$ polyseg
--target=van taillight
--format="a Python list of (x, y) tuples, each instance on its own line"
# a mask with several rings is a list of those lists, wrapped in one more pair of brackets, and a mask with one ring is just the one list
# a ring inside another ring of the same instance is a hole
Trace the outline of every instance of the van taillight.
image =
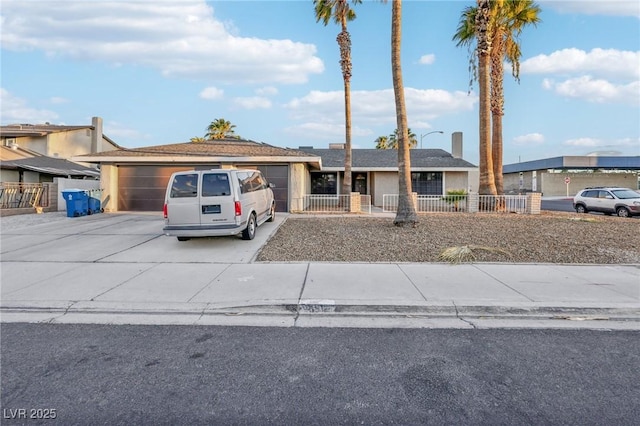
[(167, 210), (167, 205), (165, 202), (163, 209), (163, 214), (165, 219), (169, 218), (168, 217)]
[(242, 211), (241, 202), (239, 201), (235, 201), (235, 214), (236, 216), (240, 216), (242, 215)]

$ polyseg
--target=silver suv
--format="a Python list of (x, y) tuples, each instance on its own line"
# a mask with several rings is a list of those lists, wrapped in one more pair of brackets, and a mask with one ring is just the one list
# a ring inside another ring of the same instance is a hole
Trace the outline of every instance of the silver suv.
[(615, 214), (620, 217), (627, 217), (635, 215), (640, 215), (640, 193), (629, 188), (611, 187), (589, 187), (578, 192), (573, 200), (573, 205), (577, 213), (586, 213), (591, 211), (604, 213), (608, 215)]

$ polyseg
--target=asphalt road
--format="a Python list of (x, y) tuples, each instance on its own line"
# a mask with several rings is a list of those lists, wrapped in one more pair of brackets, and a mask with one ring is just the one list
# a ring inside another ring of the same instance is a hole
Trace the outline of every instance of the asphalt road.
[(575, 212), (573, 205), (572, 199), (547, 199), (546, 201), (544, 198), (541, 202), (541, 209), (543, 210), (556, 211), (560, 211)]
[[(633, 425), (640, 416), (640, 337), (638, 332), (521, 330), (323, 329), (169, 326), (122, 326), (19, 324), (2, 324), (2, 424), (126, 425), (266, 424), (504, 424)], [(15, 417), (46, 416), (56, 419), (39, 421)]]

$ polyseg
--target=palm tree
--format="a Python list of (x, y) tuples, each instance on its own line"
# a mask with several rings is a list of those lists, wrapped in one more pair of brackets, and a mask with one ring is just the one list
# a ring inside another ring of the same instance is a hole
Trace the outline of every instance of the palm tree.
[[(351, 132), (351, 110), (350, 87), (350, 81), (352, 73), (351, 50), (351, 41), (349, 32), (347, 30), (347, 22), (354, 20), (356, 17), (355, 12), (350, 8), (347, 0), (314, 0), (315, 10), (316, 22), (322, 21), (326, 27), (332, 18), (335, 23), (341, 25), (341, 30), (336, 39), (340, 49), (340, 63), (343, 76), (345, 104), (345, 146), (344, 177), (342, 187), (342, 193), (347, 194), (351, 193), (352, 155)], [(361, 3), (361, 0), (352, 0), (353, 4)]]
[[(395, 129), (393, 134), (390, 135), (388, 144), (389, 148), (398, 149), (398, 129)], [(408, 141), (410, 149), (417, 147), (418, 142), (416, 134), (412, 132), (410, 128), (408, 128)]]
[(235, 138), (239, 138), (239, 136), (236, 136), (234, 130), (233, 130), (236, 126), (227, 121), (223, 118), (219, 118), (211, 122), (207, 128), (206, 127), (207, 132), (205, 136), (206, 140), (214, 140), (227, 138), (231, 137)]
[(477, 48), (479, 97), (479, 159), (480, 165), (479, 190), (479, 194), (484, 195), (497, 195), (493, 170), (491, 146), (490, 85), (490, 58), (491, 50), (490, 17), (490, 0), (477, 0), (477, 8), (475, 16), (475, 33), (477, 41)]
[(492, 26), (493, 38), (491, 60), (491, 104), (492, 126), (492, 157), (496, 190), (498, 194), (504, 194), (503, 179), (503, 155), (502, 120), (504, 113), (504, 93), (503, 89), (504, 69), (503, 60), (505, 59), (512, 64), (512, 76), (519, 82), (519, 74), (521, 51), (518, 38), (525, 26), (539, 23), (540, 8), (531, 0), (505, 0), (502, 6), (497, 1), (492, 8)]
[(394, 224), (399, 227), (408, 224), (415, 225), (418, 221), (416, 209), (412, 199), (410, 154), (409, 147), (409, 136), (401, 64), (401, 56), (402, 4), (401, 0), (393, 0), (392, 5), (391, 58), (392, 68), (392, 75), (395, 99), (398, 142), (398, 158), (399, 192), (398, 206)]
[[(502, 162), (503, 158), (502, 119), (504, 111), (503, 74), (504, 76), (503, 61), (505, 59), (512, 64), (512, 74), (519, 82), (519, 60), (521, 56), (520, 46), (517, 39), (521, 32), (523, 27), (530, 24), (536, 25), (540, 21), (539, 17), (540, 9), (532, 0), (502, 0), (491, 2), (489, 29), (491, 41), (490, 68), (490, 90), (491, 132), (491, 156), (493, 167), (494, 183), (497, 193), (503, 194)], [(471, 48), (476, 38), (476, 27), (477, 7), (468, 7), (463, 10), (457, 31), (453, 38), (458, 41), (457, 46), (466, 45)], [(473, 74), (473, 79), (477, 77), (476, 59), (478, 58), (477, 51), (470, 49), (470, 67)]]
[(389, 138), (386, 136), (380, 136), (375, 140), (376, 144), (376, 149), (389, 149)]
[(201, 137), (192, 137), (190, 140), (190, 142), (196, 143), (200, 143), (205, 141), (205, 138)]

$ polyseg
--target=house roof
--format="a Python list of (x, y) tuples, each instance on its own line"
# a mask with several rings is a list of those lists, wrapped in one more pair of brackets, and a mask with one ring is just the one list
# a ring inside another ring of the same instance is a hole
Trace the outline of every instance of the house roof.
[[(410, 149), (411, 170), (426, 169), (455, 169), (460, 168), (465, 169), (476, 168), (476, 166), (460, 158), (455, 158), (449, 153), (440, 149)], [(398, 151), (394, 149), (385, 150), (375, 149), (352, 149), (352, 169), (357, 171), (358, 169), (365, 170), (397, 170), (398, 166)], [(307, 152), (322, 157), (323, 170), (344, 170), (344, 162), (345, 150), (341, 149), (303, 149)]]
[(171, 144), (137, 148), (107, 151), (74, 157), (76, 161), (99, 163), (138, 162), (164, 162), (168, 161), (175, 162), (179, 161), (200, 162), (223, 161), (265, 161), (304, 162), (319, 163), (320, 158), (314, 154), (294, 149), (276, 147), (265, 143), (239, 139), (220, 139), (220, 140)]
[(54, 158), (46, 156), (35, 156), (33, 157), (25, 158), (8, 161), (3, 161), (0, 166), (2, 169), (18, 170), (22, 169), (57, 176), (65, 176), (99, 178), (100, 174), (99, 170), (88, 167), (63, 159)]
[[(7, 138), (32, 137), (42, 137), (49, 134), (87, 129), (94, 129), (94, 125), (80, 125), (72, 126), (46, 124), (13, 124), (2, 126), (0, 126), (0, 137)], [(105, 135), (103, 133), (102, 137), (115, 146), (120, 147), (115, 142)]]

